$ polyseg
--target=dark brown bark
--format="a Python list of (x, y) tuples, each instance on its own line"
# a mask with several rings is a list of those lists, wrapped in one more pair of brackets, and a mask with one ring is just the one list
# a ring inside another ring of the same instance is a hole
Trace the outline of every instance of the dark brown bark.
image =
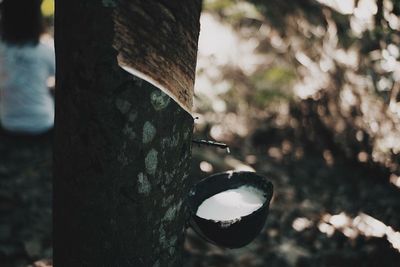
[(195, 74), (195, 66), (192, 59), (196, 59), (197, 49), (197, 34), (195, 39), (194, 36), (195, 31), (199, 32), (199, 20), (198, 15), (193, 15), (201, 9), (201, 5), (200, 1), (185, 1), (184, 5), (181, 1), (162, 0), (156, 1), (131, 0), (129, 1), (122, 1), (116, 6), (114, 15), (116, 36), (115, 43), (116, 48), (120, 52), (119, 57), (120, 61), (140, 71), (149, 76), (170, 92), (175, 98), (181, 104), (190, 110), (192, 106), (194, 80)]
[[(188, 190), (188, 174), (190, 162), (193, 118), (176, 103), (156, 87), (122, 70), (117, 61), (120, 44), (127, 39), (120, 32), (149, 31), (149, 23), (129, 18), (137, 15), (124, 8), (129, 1), (93, 0), (57, 0), (56, 5), (56, 48), (57, 70), (55, 148), (54, 165), (54, 263), (55, 267), (88, 266), (181, 266), (181, 258), (185, 217), (185, 208), (182, 201)], [(148, 19), (158, 23), (158, 3), (164, 5), (187, 35), (173, 39), (174, 31), (167, 34), (168, 50), (163, 49), (164, 38), (156, 46), (157, 34), (142, 42), (152, 42), (152, 57), (156, 63), (159, 54), (171, 66), (190, 71), (181, 73), (187, 81), (193, 82), (200, 7), (199, 1), (139, 1), (155, 3), (154, 8), (148, 11)], [(148, 52), (124, 46), (124, 51), (132, 53), (123, 58), (128, 62), (148, 57)], [(153, 75), (176, 76), (174, 70), (155, 73), (152, 67), (146, 68), (145, 62), (141, 71)], [(176, 53), (173, 49), (175, 40), (180, 40), (175, 47), (179, 50), (185, 37), (192, 51)], [(117, 13), (124, 26), (115, 32), (113, 17)], [(170, 62), (178, 58), (186, 67)], [(133, 38), (136, 43), (142, 40)]]

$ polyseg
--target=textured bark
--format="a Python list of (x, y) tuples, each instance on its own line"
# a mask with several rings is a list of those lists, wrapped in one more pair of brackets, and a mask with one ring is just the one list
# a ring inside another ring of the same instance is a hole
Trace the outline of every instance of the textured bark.
[(167, 90), (165, 91), (183, 106), (186, 110), (190, 111), (192, 107), (194, 81), (195, 75), (195, 65), (192, 60), (196, 58), (197, 50), (197, 35), (199, 31), (199, 17), (193, 14), (199, 11), (201, 7), (201, 1), (178, 1), (164, 0), (154, 1), (132, 0), (123, 0), (117, 5), (114, 12), (116, 37), (115, 46), (120, 53), (119, 58), (121, 64), (128, 65), (150, 77)]
[[(55, 149), (54, 164), (54, 263), (55, 267), (88, 266), (181, 266), (181, 258), (185, 217), (185, 207), (181, 204), (188, 190), (188, 174), (190, 162), (193, 118), (168, 96), (151, 84), (126, 72), (118, 65), (117, 58), (125, 38), (120, 32), (148, 31), (151, 19), (158, 23), (159, 13), (156, 3), (161, 1), (142, 1), (154, 3), (154, 8), (147, 12), (148, 21), (126, 19), (137, 15), (124, 8), (128, 1), (94, 0), (57, 0), (56, 5), (56, 48), (57, 70)], [(174, 31), (170, 32), (167, 39), (161, 39), (158, 46), (152, 45), (152, 57), (156, 63), (159, 54), (167, 62), (166, 66), (175, 66), (178, 70), (181, 63), (170, 62), (177, 59), (189, 70), (173, 77), (184, 84), (192, 79), (195, 63), (195, 52), (199, 29), (198, 24), (200, 9), (200, 1), (164, 1), (163, 8), (169, 11), (187, 35), (173, 39)], [(148, 58), (148, 51), (136, 50), (130, 46), (123, 46), (128, 56), (124, 56), (127, 62)], [(169, 75), (165, 68), (162, 72), (155, 72), (153, 67), (146, 68), (144, 60), (142, 70), (156, 77)], [(182, 42), (185, 37), (191, 51), (177, 53), (173, 48), (176, 39), (175, 49), (183, 49)], [(116, 13), (125, 26), (115, 26), (113, 18)], [(153, 39), (142, 39), (144, 45), (147, 41), (156, 44), (158, 36), (153, 34)], [(164, 50), (163, 45), (166, 40), (168, 49)], [(185, 13), (174, 7), (178, 4)], [(142, 41), (133, 37), (134, 43)]]

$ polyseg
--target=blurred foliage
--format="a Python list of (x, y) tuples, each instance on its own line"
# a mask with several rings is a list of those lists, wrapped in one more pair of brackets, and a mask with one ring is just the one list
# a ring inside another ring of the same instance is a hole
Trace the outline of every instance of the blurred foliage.
[(51, 17), (54, 16), (54, 0), (43, 0), (43, 1), (41, 5), (41, 9), (43, 16), (47, 17)]
[(261, 18), (259, 13), (255, 7), (255, 6), (248, 3), (244, 1), (234, 0), (211, 0), (207, 1), (204, 1), (204, 9), (217, 13), (224, 17), (228, 22), (234, 25), (239, 23), (245, 18), (252, 18), (257, 19)]
[(235, 5), (238, 1), (232, 0), (211, 0), (209, 1), (204, 1), (204, 9), (207, 10), (218, 12), (222, 12), (226, 9), (231, 7)]
[[(230, 81), (231, 89), (218, 96), (227, 103), (228, 111), (233, 112), (240, 118), (247, 118), (246, 127), (255, 130), (260, 123), (271, 117), (277, 117), (280, 125), (284, 124), (288, 127), (296, 127), (296, 131), (302, 132), (303, 143), (328, 144), (334, 155), (352, 160), (381, 165), (396, 175), (400, 175), (399, 161), (400, 141), (400, 35), (399, 0), (360, 0), (354, 1), (314, 0), (289, 1), (273, 0), (268, 1), (258, 0), (207, 0), (204, 5), (206, 10), (216, 16), (223, 22), (228, 22), (239, 36), (245, 40), (257, 39), (256, 53), (262, 63), (250, 71), (244, 67), (224, 66), (220, 80)], [(246, 55), (242, 54), (241, 62), (246, 62)], [(223, 124), (224, 119), (211, 122)], [(324, 151), (327, 147), (320, 146), (320, 151)]]
[(264, 108), (269, 105), (274, 101), (277, 101), (281, 99), (290, 100), (292, 97), (289, 90), (281, 90), (294, 82), (292, 81), (296, 78), (295, 73), (288, 69), (283, 68), (278, 66), (276, 66), (266, 70), (263, 70), (258, 73), (253, 74), (250, 78), (250, 80), (256, 91), (254, 97), (255, 104), (262, 108)]
[(228, 170), (255, 170), (274, 182), (274, 197), (265, 229), (253, 244), (238, 250), (226, 251), (207, 245), (189, 232), (186, 248), (190, 253), (187, 266), (217, 266), (222, 267), (263, 266), (296, 267), (349, 266), (398, 266), (400, 259), (400, 74), (400, 1), (382, 0), (255, 0), (243, 1), (205, 0), (200, 41), (195, 103), (199, 118), (196, 122), (196, 135), (228, 143), (232, 152), (228, 155), (219, 149), (194, 147), (192, 177), (197, 178)]

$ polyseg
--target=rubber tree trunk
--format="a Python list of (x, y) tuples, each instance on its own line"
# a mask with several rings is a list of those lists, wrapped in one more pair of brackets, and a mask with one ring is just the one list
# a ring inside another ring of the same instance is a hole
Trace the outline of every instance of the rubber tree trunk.
[[(99, 0), (56, 0), (55, 38), (57, 70), (54, 175), (54, 263), (55, 267), (90, 266), (122, 267), (127, 266), (182, 266), (183, 235), (186, 216), (183, 200), (188, 190), (188, 177), (191, 155), (191, 145), (193, 118), (187, 111), (191, 105), (199, 28), (200, 0), (183, 1)], [(121, 66), (135, 69), (153, 79), (163, 90), (125, 71)]]

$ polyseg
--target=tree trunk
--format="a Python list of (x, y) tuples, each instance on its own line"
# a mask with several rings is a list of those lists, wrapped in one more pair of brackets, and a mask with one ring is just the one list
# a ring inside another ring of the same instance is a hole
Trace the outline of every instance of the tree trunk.
[[(56, 5), (56, 49), (57, 71), (54, 173), (54, 263), (55, 267), (102, 266), (112, 267), (135, 266), (182, 266), (183, 237), (186, 214), (183, 200), (188, 190), (188, 177), (191, 155), (191, 145), (193, 118), (185, 109), (190, 110), (193, 85), (201, 4), (199, 0), (191, 1), (91, 0), (57, 0)], [(120, 65), (128, 66), (153, 79), (164, 91), (122, 69)], [(186, 91), (190, 95), (185, 99), (178, 96)], [(169, 95), (180, 102), (176, 103)]]

